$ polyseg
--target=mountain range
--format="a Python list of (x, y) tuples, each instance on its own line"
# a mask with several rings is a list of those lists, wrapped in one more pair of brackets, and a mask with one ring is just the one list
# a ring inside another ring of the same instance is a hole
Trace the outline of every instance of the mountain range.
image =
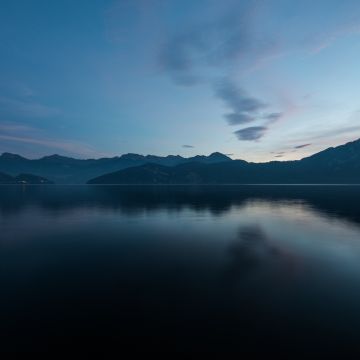
[(145, 156), (136, 154), (125, 154), (121, 156), (111, 158), (89, 159), (84, 160), (61, 156), (56, 154), (38, 159), (28, 159), (17, 154), (3, 153), (0, 157), (0, 171), (15, 176), (20, 173), (27, 173), (42, 176), (58, 184), (82, 184), (95, 177), (108, 173), (132, 167), (135, 167), (150, 163), (168, 166), (174, 166), (185, 163), (196, 162), (208, 164), (225, 161), (231, 161), (231, 158), (219, 153), (214, 153), (208, 156), (197, 156), (186, 158), (179, 156), (170, 155), (165, 157), (150, 155)]
[(242, 160), (234, 160), (223, 154), (216, 152), (208, 156), (197, 156), (186, 158), (180, 156), (170, 155), (165, 157), (150, 155), (127, 154), (111, 158), (89, 159), (84, 160), (56, 155), (46, 156), (42, 158), (33, 160), (15, 154), (3, 153), (0, 157), (0, 172), (6, 173), (13, 178), (21, 174), (32, 174), (49, 182), (54, 182), (60, 184), (81, 184), (85, 183), (94, 184), (202, 184), (289, 183), (360, 183), (360, 139), (340, 146), (330, 148), (300, 160), (290, 161), (273, 161), (265, 163), (253, 163)]
[(224, 161), (208, 164), (196, 162), (185, 163), (171, 167), (158, 164), (145, 164), (139, 167), (129, 168), (98, 177), (89, 181), (90, 184), (268, 184), (311, 184), (316, 183), (321, 184), (350, 183), (348, 184), (360, 183), (360, 139), (334, 148), (330, 148), (301, 160), (293, 161), (274, 161), (266, 163), (251, 163), (241, 160)]

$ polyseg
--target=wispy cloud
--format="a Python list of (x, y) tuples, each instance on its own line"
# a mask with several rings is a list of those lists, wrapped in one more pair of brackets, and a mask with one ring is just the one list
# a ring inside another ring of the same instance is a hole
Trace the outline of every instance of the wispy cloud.
[(35, 129), (33, 127), (23, 124), (7, 122), (3, 122), (5, 123), (0, 123), (0, 133), (22, 133), (20, 132), (26, 133), (33, 132)]
[(253, 33), (250, 29), (252, 23), (252, 19), (255, 15), (258, 1), (245, 1), (234, 4), (232, 10), (225, 13), (221, 13), (218, 17), (210, 20), (199, 21), (195, 24), (187, 24), (186, 28), (178, 31), (170, 36), (164, 43), (159, 53), (158, 61), (160, 66), (163, 71), (170, 75), (175, 82), (182, 85), (192, 85), (200, 81), (202, 78), (204, 68), (213, 67), (223, 68), (244, 54), (257, 51), (256, 42), (252, 40)]
[(327, 130), (321, 130), (308, 132), (307, 134), (301, 137), (294, 139), (294, 141), (312, 141), (312, 146), (317, 142), (327, 139), (327, 140), (333, 138), (346, 135), (346, 138), (350, 139), (356, 137), (360, 136), (360, 125), (345, 125), (341, 127), (335, 127), (331, 129)]
[(183, 148), (193, 148), (196, 146), (190, 145), (182, 145)]
[(81, 156), (87, 156), (91, 157), (106, 156), (106, 154), (100, 153), (88, 145), (83, 143), (57, 140), (42, 138), (33, 138), (16, 136), (6, 135), (0, 135), (0, 139), (4, 141), (18, 142), (30, 144), (39, 145), (48, 149), (55, 150), (59, 150), (69, 154)]
[(24, 124), (18, 123), (4, 122), (0, 124), (0, 139), (3, 142), (19, 143), (37, 145), (48, 152), (59, 151), (68, 154), (84, 157), (90, 157), (107, 156), (108, 154), (99, 152), (88, 144), (77, 141), (61, 140), (52, 138), (46, 135), (42, 130)]
[[(308, 154), (309, 149), (311, 144), (311, 151), (320, 151), (330, 146), (330, 145), (335, 146), (343, 144), (343, 143), (359, 139), (360, 137), (360, 125), (352, 125), (348, 122), (342, 126), (335, 126), (327, 130), (321, 129), (309, 131), (301, 135), (299, 133), (296, 137), (288, 139), (288, 146), (293, 149), (292, 152), (299, 154)], [(293, 145), (295, 143), (301, 143), (297, 147)], [(303, 145), (309, 145), (307, 146), (301, 146)]]
[(42, 104), (35, 101), (31, 99), (17, 99), (8, 97), (0, 96), (0, 102), (1, 108), (0, 112), (4, 115), (12, 114), (17, 115), (24, 117), (39, 118), (44, 118), (57, 116), (61, 113), (60, 109)]
[[(231, 78), (231, 67), (236, 63), (245, 64), (247, 58), (249, 64), (273, 51), (275, 45), (274, 41), (264, 35), (260, 38), (254, 28), (257, 12), (260, 2), (251, 0), (233, 4), (226, 12), (222, 12), (211, 21), (207, 20), (188, 27), (184, 30), (180, 30), (168, 38), (161, 50), (159, 56), (159, 62), (163, 71), (169, 75), (178, 85), (192, 86), (201, 81), (211, 85), (215, 96), (223, 102), (229, 111), (223, 115), (230, 126), (240, 126), (261, 120), (261, 124), (236, 131), (236, 135), (239, 140), (253, 141), (261, 138), (272, 123), (277, 121), (283, 116), (282, 112), (263, 113), (271, 105), (264, 101), (248, 94), (246, 90), (236, 84)], [(211, 67), (218, 69), (224, 74), (220, 80), (216, 80), (205, 70)]]
[(316, 34), (312, 34), (312, 37), (306, 40), (310, 45), (311, 52), (316, 53), (320, 52), (325, 49), (331, 46), (334, 42), (343, 37), (353, 35), (360, 34), (360, 19), (356, 19), (348, 22), (349, 23), (344, 23), (339, 25), (333, 29), (327, 32), (323, 32)]

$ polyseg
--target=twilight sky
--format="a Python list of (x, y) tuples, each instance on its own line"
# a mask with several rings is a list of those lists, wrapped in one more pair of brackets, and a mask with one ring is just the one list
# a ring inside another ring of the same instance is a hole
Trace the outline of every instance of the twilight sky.
[(360, 138), (360, 1), (352, 0), (129, 0), (0, 0), (0, 152), (14, 152), (32, 158), (55, 153), (82, 158), (112, 156), (130, 152), (159, 155), (176, 154), (189, 156), (217, 151), (250, 161), (298, 159), (328, 147)]

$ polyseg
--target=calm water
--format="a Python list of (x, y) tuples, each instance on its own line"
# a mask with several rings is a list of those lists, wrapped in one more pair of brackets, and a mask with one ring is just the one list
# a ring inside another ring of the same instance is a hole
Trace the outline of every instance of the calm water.
[(1, 351), (46, 350), (50, 347), (113, 348), (121, 352), (125, 347), (134, 350), (209, 351), (267, 353), (275, 352), (306, 353), (360, 352), (360, 187), (335, 186), (286, 186), (162, 187), (60, 186), (4, 187), (0, 188), (0, 311)]

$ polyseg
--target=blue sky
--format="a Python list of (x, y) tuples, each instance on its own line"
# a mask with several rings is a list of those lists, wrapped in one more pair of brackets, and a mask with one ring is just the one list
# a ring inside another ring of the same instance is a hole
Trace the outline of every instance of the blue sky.
[(120, 155), (129, 152), (160, 155), (175, 154), (189, 156), (217, 151), (250, 161), (284, 160), (301, 158), (328, 147), (360, 138), (360, 2), (356, 0), (304, 0), (300, 1), (280, 0), (195, 0), (107, 0), (0, 0), (0, 152), (15, 152), (32, 158), (55, 153), (85, 158)]

